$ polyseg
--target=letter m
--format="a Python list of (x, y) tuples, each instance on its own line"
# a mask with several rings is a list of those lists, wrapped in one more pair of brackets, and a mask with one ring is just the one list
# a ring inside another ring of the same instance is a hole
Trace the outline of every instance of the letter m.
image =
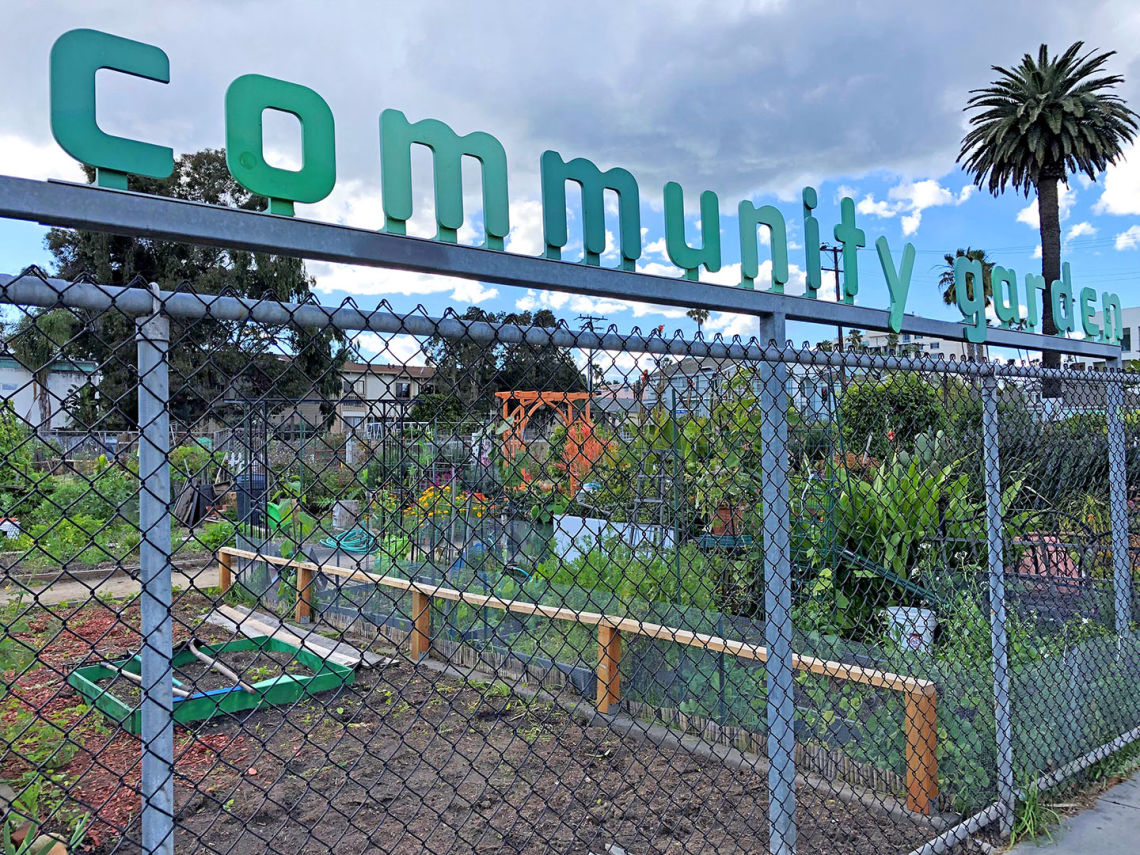
[(577, 158), (565, 163), (556, 151), (545, 151), (541, 158), (541, 176), (544, 232), (547, 258), (560, 259), (562, 250), (568, 242), (567, 220), (566, 181), (574, 181), (581, 186), (584, 263), (597, 266), (606, 244), (604, 209), (604, 190), (612, 190), (618, 195), (619, 239), (622, 258), (621, 269), (634, 271), (634, 263), (641, 253), (640, 215), (638, 186), (632, 174), (625, 169), (613, 168), (603, 173), (589, 160)]
[(381, 181), (387, 233), (404, 234), (413, 210), (411, 164), (411, 146), (418, 143), (431, 149), (433, 156), (435, 204), (438, 231), (435, 239), (454, 243), (464, 220), (463, 207), (462, 158), (467, 155), (479, 160), (482, 167), (483, 217), (487, 248), (503, 250), (503, 240), (509, 232), (509, 213), (506, 154), (498, 140), (485, 132), (474, 132), (461, 137), (443, 122), (430, 118), (411, 124), (401, 111), (390, 109), (383, 111), (380, 118), (381, 150)]

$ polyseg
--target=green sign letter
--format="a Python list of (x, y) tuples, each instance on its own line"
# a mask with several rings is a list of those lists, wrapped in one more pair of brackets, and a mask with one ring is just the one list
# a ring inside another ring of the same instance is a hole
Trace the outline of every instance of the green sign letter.
[(982, 263), (978, 260), (959, 255), (954, 262), (954, 276), (957, 305), (968, 324), (965, 328), (965, 339), (972, 343), (985, 342), (986, 336), (985, 297)]
[(1043, 295), (1046, 285), (1044, 277), (1039, 274), (1027, 273), (1024, 278), (1027, 312), (1027, 323), (1031, 330), (1036, 330), (1040, 324), (1039, 304), (1039, 294)]
[(720, 223), (718, 197), (713, 191), (704, 191), (700, 197), (702, 246), (698, 248), (688, 246), (685, 234), (683, 191), (679, 184), (671, 181), (664, 186), (664, 206), (666, 249), (670, 260), (684, 271), (684, 279), (698, 280), (699, 267), (703, 264), (709, 272), (719, 271), (721, 264)]
[(1015, 271), (1001, 266), (995, 266), (991, 272), (991, 280), (995, 313), (1000, 323), (1000, 328), (1009, 329), (1015, 323), (1020, 322), (1020, 309), (1017, 291), (1017, 279)]
[(613, 168), (603, 173), (589, 160), (580, 157), (565, 163), (558, 152), (547, 150), (540, 160), (544, 232), (547, 258), (560, 260), (562, 248), (568, 243), (565, 182), (574, 181), (580, 185), (583, 213), (584, 263), (599, 266), (601, 254), (605, 251), (604, 190), (617, 192), (619, 208), (619, 237), (622, 270), (633, 271), (641, 252), (639, 193), (636, 181), (631, 173), (621, 168)]
[(855, 203), (850, 197), (844, 197), (841, 201), (841, 223), (834, 227), (834, 237), (842, 244), (844, 283), (844, 303), (851, 304), (859, 289), (857, 248), (865, 246), (865, 232), (855, 226)]
[[(1094, 302), (1097, 296), (1095, 290), (1089, 286), (1081, 289), (1079, 297), (1081, 322), (1083, 332), (1086, 338), (1099, 340), (1102, 336), (1100, 327), (1094, 322), (1092, 317), (1095, 312)], [(1106, 325), (1109, 319), (1105, 319)]]
[(754, 281), (759, 273), (759, 261), (757, 225), (766, 225), (769, 229), (772, 264), (772, 293), (782, 293), (789, 278), (786, 226), (783, 216), (777, 208), (767, 205), (758, 209), (748, 200), (739, 203), (738, 213), (741, 247), (741, 288), (754, 289)]
[[(261, 75), (249, 74), (235, 79), (227, 90), (225, 98), (226, 132), (226, 159), (230, 172), (237, 181), (252, 192), (269, 197), (269, 212), (289, 216), (294, 214), (294, 202), (313, 203), (325, 198), (333, 189), (336, 179), (334, 126), (332, 112), (322, 97), (308, 87)], [(302, 168), (296, 172), (267, 165), (263, 150), (263, 114), (268, 108), (292, 114), (300, 121), (302, 133)]]
[(1075, 330), (1076, 322), (1076, 310), (1071, 282), (1069, 262), (1065, 262), (1062, 266), (1062, 279), (1053, 281), (1051, 292), (1051, 303), (1053, 311), (1053, 317), (1057, 330), (1057, 335), (1064, 335)]
[(1119, 344), (1123, 336), (1123, 326), (1120, 300), (1118, 294), (1103, 292), (1101, 296), (1103, 329), (1102, 336), (1108, 343)]
[(385, 231), (395, 234), (405, 234), (407, 220), (411, 218), (413, 210), (411, 148), (414, 143), (432, 150), (437, 228), (437, 240), (456, 243), (458, 230), (463, 224), (462, 156), (470, 156), (479, 161), (482, 167), (483, 219), (487, 249), (502, 250), (509, 230), (509, 210), (506, 155), (501, 143), (487, 132), (474, 132), (461, 137), (446, 123), (432, 118), (410, 123), (401, 111), (387, 108), (380, 115), (382, 197), (386, 220)]
[(902, 322), (911, 281), (916, 252), (912, 243), (905, 243), (901, 268), (896, 271), (886, 237), (880, 236), (876, 242), (876, 248), (886, 280), (890, 297), (888, 324), (890, 330), (897, 333), (901, 332)]
[(96, 121), (96, 72), (101, 69), (110, 69), (134, 76), (165, 83), (169, 83), (169, 59), (159, 47), (88, 29), (76, 29), (63, 34), (54, 42), (50, 57), (50, 117), (53, 136), (63, 149), (80, 161), (96, 168), (96, 183), (100, 186), (126, 190), (128, 173), (163, 179), (173, 172), (173, 152), (170, 148), (109, 135), (100, 130)]
[(821, 273), (819, 221), (811, 214), (818, 203), (817, 191), (811, 186), (804, 188), (802, 192), (806, 265), (806, 287), (805, 296), (815, 300), (822, 282)]

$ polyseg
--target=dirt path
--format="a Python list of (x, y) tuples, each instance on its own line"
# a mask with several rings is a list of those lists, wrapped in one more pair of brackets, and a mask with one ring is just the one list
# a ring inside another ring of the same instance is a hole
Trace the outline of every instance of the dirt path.
[[(103, 598), (126, 598), (139, 593), (141, 586), (138, 580), (125, 574), (111, 571), (104, 575), (93, 574), (92, 578), (80, 580), (69, 574), (62, 574), (59, 579), (26, 584), (11, 580), (0, 592), (0, 605), (4, 605), (21, 596), (27, 604), (33, 599), (41, 605), (57, 605), (61, 603), (82, 603), (96, 596)], [(201, 589), (218, 586), (218, 569), (216, 563), (209, 562), (199, 566), (195, 563), (189, 562), (178, 566), (171, 577), (174, 589), (188, 590), (192, 588)]]

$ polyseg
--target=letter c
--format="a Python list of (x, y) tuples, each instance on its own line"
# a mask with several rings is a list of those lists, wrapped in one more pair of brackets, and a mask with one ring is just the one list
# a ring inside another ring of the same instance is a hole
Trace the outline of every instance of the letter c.
[(167, 178), (173, 171), (173, 152), (171, 148), (105, 134), (98, 126), (96, 120), (96, 72), (103, 68), (163, 83), (169, 83), (169, 60), (165, 52), (155, 46), (90, 29), (76, 29), (63, 34), (54, 42), (50, 57), (50, 117), (53, 136), (63, 149), (80, 161), (96, 168), (96, 183), (100, 186), (126, 190), (128, 173), (155, 178)]

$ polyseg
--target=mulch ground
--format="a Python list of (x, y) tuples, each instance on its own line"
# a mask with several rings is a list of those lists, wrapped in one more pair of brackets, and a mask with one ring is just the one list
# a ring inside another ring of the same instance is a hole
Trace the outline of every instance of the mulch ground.
[[(403, 660), (382, 670), (360, 672), (355, 685), (286, 708), (263, 710), (176, 731), (176, 851), (180, 853), (478, 853), (673, 853), (768, 852), (766, 774), (732, 769), (685, 752), (620, 738), (610, 728), (585, 726), (555, 704), (523, 699), (504, 685), (458, 680)], [(65, 731), (72, 755), (58, 763), (70, 798), (95, 814), (87, 852), (139, 852), (139, 741), (77, 703), (78, 696), (63, 682), (67, 672), (82, 662), (125, 655), (139, 649), (137, 605), (117, 608), (96, 603), (80, 609), (31, 616), (22, 637), (40, 648), (41, 666), (18, 677), (0, 719), (6, 728), (22, 717)], [(924, 822), (899, 820), (886, 812), (823, 797), (803, 786), (798, 793), (799, 853), (905, 853), (934, 835)], [(182, 600), (177, 607), (176, 641), (185, 638), (209, 604), (197, 597)], [(35, 752), (17, 741), (0, 766), (0, 777), (18, 777), (27, 767), (16, 755)], [(205, 640), (225, 640), (211, 625), (194, 631)]]

